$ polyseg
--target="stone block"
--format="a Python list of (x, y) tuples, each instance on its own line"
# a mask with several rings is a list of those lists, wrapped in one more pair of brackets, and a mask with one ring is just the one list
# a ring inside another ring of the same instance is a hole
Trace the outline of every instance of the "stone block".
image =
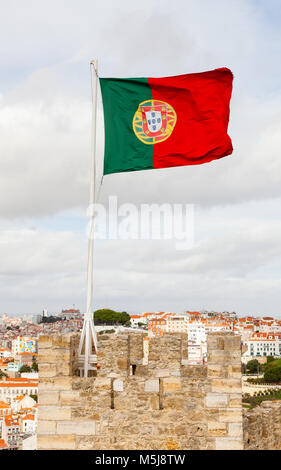
[(38, 401), (39, 405), (58, 405), (59, 403), (59, 392), (57, 391), (46, 391), (40, 390), (40, 392), (38, 396)]
[(241, 379), (242, 375), (241, 369), (241, 365), (229, 365), (228, 368), (228, 377), (230, 378), (234, 378)]
[(61, 363), (59, 362), (57, 365), (57, 375), (60, 376), (70, 376), (72, 375), (73, 365), (70, 363), (65, 362)]
[(234, 364), (241, 365), (241, 355), (240, 351), (232, 350), (216, 350), (214, 351), (208, 351), (208, 366), (211, 364), (224, 364), (222, 365)]
[[(46, 391), (51, 390), (58, 390), (56, 391), (65, 390), (72, 390), (72, 384), (73, 380), (72, 377), (64, 377), (44, 378), (40, 378), (40, 373), (39, 376), (39, 381), (38, 386), (39, 392), (40, 394), (40, 390)], [(40, 369), (40, 364), (39, 367)]]
[(119, 392), (123, 392), (124, 385), (122, 380), (118, 379), (116, 379), (115, 381), (114, 379), (113, 386), (113, 390)]
[(214, 422), (208, 422), (208, 432), (209, 436), (213, 436), (217, 437), (222, 436), (226, 436), (227, 434), (227, 425), (226, 423)]
[(97, 377), (95, 380), (94, 384), (96, 389), (99, 390), (110, 390), (111, 388), (111, 379), (106, 377)]
[(165, 377), (169, 377), (170, 375), (170, 370), (168, 369), (155, 369), (155, 377), (160, 378)]
[(241, 438), (227, 437), (217, 437), (216, 440), (216, 450), (243, 450), (243, 439)]
[(67, 333), (62, 335), (57, 334), (52, 336), (52, 344), (53, 348), (57, 348), (61, 349), (65, 348), (66, 349), (70, 349), (71, 345), (75, 342), (75, 339), (77, 342), (78, 335), (76, 334), (71, 333)]
[(37, 449), (40, 450), (74, 450), (76, 447), (76, 439), (74, 435), (66, 435), (62, 436), (58, 435), (38, 435), (37, 438)]
[(211, 391), (219, 393), (219, 392), (232, 393), (242, 393), (242, 389), (241, 380), (237, 379), (217, 379), (213, 378), (210, 382), (211, 382)]
[(223, 366), (219, 364), (208, 364), (207, 369), (208, 378), (209, 377), (222, 377), (223, 371)]
[(60, 401), (61, 405), (76, 405), (80, 403), (81, 401), (80, 395), (79, 391), (75, 391), (73, 390), (69, 391), (65, 390), (67, 391), (61, 391), (60, 394)]
[(39, 350), (47, 348), (51, 348), (52, 346), (52, 337), (49, 335), (40, 335), (38, 341), (38, 348)]
[(145, 380), (145, 392), (159, 392), (159, 381), (160, 380), (156, 379)]
[(181, 390), (182, 386), (181, 385), (181, 379), (177, 377), (165, 377), (167, 378), (163, 378), (163, 392), (172, 392)]
[(57, 374), (57, 365), (55, 364), (41, 363), (40, 361), (39, 378), (39, 379), (44, 378), (48, 378), (55, 377)]
[(39, 419), (38, 421), (37, 428), (37, 432), (38, 436), (40, 434), (44, 435), (45, 434), (49, 435), (50, 434), (56, 434), (56, 421), (50, 421)]
[(71, 419), (71, 407), (67, 406), (61, 407), (63, 406), (47, 406), (39, 405), (38, 408), (38, 418), (39, 420), (43, 420), (54, 421)]
[(239, 422), (235, 423), (229, 423), (228, 426), (228, 435), (231, 437), (243, 437), (243, 429), (242, 422)]
[(194, 365), (188, 365), (186, 366), (182, 366), (181, 369), (181, 376), (183, 377), (187, 377), (202, 378), (207, 377), (207, 368), (206, 366)]
[(241, 393), (239, 394), (230, 394), (229, 397), (229, 404), (228, 406), (232, 408), (233, 406), (234, 408), (241, 407), (242, 405), (242, 397)]
[(38, 357), (38, 362), (40, 363), (44, 363), (55, 364), (64, 362), (66, 363), (70, 363), (71, 356), (70, 355), (70, 350), (64, 349), (66, 348), (60, 349), (55, 349), (51, 348), (49, 349), (45, 349), (39, 350)]
[(223, 394), (207, 393), (205, 401), (205, 405), (206, 407), (215, 408), (227, 407), (228, 403), (228, 398), (227, 394)]
[(221, 422), (225, 422), (232, 423), (230, 422), (237, 423), (241, 423), (242, 421), (242, 408), (230, 408), (226, 409), (220, 409), (219, 412), (219, 421)]
[(224, 341), (224, 348), (227, 352), (227, 350), (233, 351), (231, 350), (236, 350), (241, 351), (241, 336), (235, 335), (228, 335), (230, 336), (225, 336)]
[(177, 410), (181, 410), (185, 409), (185, 399), (182, 397), (175, 396), (173, 393), (172, 395), (164, 396), (163, 395), (162, 401), (162, 405), (164, 410), (166, 409)]
[(74, 420), (71, 421), (58, 421), (57, 424), (57, 433), (61, 435), (68, 435), (72, 434), (77, 435), (86, 435), (90, 436), (95, 434), (96, 430), (95, 424), (96, 425), (95, 421), (87, 420), (82, 421)]
[(128, 358), (119, 358), (117, 361), (117, 367), (122, 370), (128, 370), (129, 366), (129, 363)]
[(224, 350), (224, 337), (214, 333), (215, 334), (208, 334), (207, 337), (207, 350), (209, 351)]

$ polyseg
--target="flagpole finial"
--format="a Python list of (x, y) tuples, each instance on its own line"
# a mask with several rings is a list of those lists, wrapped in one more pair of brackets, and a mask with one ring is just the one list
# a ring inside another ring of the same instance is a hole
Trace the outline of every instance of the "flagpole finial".
[(90, 65), (92, 65), (97, 76), (98, 72), (97, 74), (98, 66), (98, 61), (96, 58), (95, 60), (92, 60), (90, 61)]

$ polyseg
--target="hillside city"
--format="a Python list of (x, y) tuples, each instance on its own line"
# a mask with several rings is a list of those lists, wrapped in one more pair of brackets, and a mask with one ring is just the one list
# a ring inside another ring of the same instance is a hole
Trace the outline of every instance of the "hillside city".
[[(243, 399), (245, 407), (258, 405), (264, 398), (281, 399), (281, 389), (280, 359), (281, 355), (281, 321), (273, 317), (257, 317), (253, 316), (239, 317), (235, 312), (193, 311), (186, 311), (182, 313), (162, 312), (146, 312), (136, 315), (129, 315), (125, 312), (119, 313), (106, 309), (95, 312), (96, 329), (100, 334), (107, 333), (114, 334), (123, 330), (142, 330), (144, 334), (144, 362), (149, 348), (149, 337), (162, 336), (168, 333), (180, 333), (187, 336), (188, 354), (187, 364), (198, 365), (207, 363), (207, 334), (217, 332), (231, 332), (241, 336), (242, 344)], [(3, 313), (0, 319), (0, 450), (36, 450), (36, 443), (38, 380), (38, 338), (42, 335), (62, 334), (72, 332), (81, 332), (84, 317), (77, 308), (63, 310), (55, 315), (50, 315), (46, 309), (39, 315), (16, 317)]]

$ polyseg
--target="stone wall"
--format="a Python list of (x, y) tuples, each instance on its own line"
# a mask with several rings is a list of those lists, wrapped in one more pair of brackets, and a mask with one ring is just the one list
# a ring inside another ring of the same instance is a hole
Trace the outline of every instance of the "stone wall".
[(281, 401), (264, 401), (260, 406), (253, 409), (243, 409), (244, 446), (245, 449), (250, 450), (281, 450)]
[(144, 449), (243, 449), (241, 366), (241, 338), (228, 333), (212, 334), (208, 335), (208, 364), (203, 366), (186, 365), (187, 353), (187, 344), (186, 335), (173, 334), (149, 339), (149, 359), (147, 365), (143, 365), (143, 336), (139, 333), (98, 336), (98, 363), (100, 367), (96, 377), (82, 378), (76, 376), (78, 335), (48, 336), (41, 336), (39, 340), (39, 380), (38, 449)]

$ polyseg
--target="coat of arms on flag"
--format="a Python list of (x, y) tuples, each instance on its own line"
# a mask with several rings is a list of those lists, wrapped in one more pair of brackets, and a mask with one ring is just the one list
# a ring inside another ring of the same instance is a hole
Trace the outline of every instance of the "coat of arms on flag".
[(177, 117), (175, 112), (171, 105), (165, 102), (157, 100), (146, 100), (140, 104), (134, 116), (133, 123), (133, 128), (136, 135), (144, 144), (156, 144), (170, 137), (176, 123)]

